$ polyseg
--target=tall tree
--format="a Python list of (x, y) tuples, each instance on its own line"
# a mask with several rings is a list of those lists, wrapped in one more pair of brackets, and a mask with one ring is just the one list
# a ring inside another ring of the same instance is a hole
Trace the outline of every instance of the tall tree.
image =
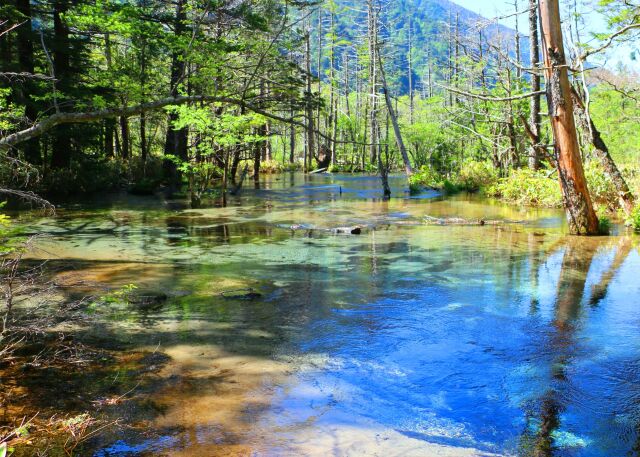
[[(543, 155), (542, 146), (540, 145), (541, 125), (541, 95), (538, 94), (531, 97), (530, 102), (529, 128), (531, 132), (531, 146), (529, 152), (529, 168), (533, 170), (539, 170)], [(529, 0), (529, 34), (530, 56), (530, 65), (532, 69), (531, 78), (531, 88), (532, 92), (540, 92), (540, 77), (538, 73), (539, 59), (540, 52), (539, 47), (538, 18), (538, 7), (537, 0)]]
[(559, 0), (539, 0), (540, 11), (548, 106), (555, 143), (555, 155), (564, 205), (570, 232), (577, 235), (594, 235), (598, 233), (598, 219), (595, 213), (584, 173), (574, 119), (571, 92), (564, 48), (559, 5)]

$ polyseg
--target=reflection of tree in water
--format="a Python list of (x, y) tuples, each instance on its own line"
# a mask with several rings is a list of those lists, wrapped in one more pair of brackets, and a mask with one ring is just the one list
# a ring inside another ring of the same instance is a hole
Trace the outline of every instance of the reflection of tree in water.
[[(538, 457), (553, 456), (555, 444), (555, 434), (561, 426), (560, 416), (566, 407), (563, 394), (568, 382), (567, 370), (576, 354), (577, 346), (575, 338), (587, 277), (598, 247), (597, 242), (582, 238), (570, 237), (566, 242), (558, 280), (554, 319), (552, 323), (552, 335), (545, 351), (553, 354), (552, 359), (550, 386), (539, 400), (538, 425), (537, 429), (528, 428), (522, 438), (521, 445), (523, 455)], [(627, 238), (622, 238), (610, 267), (602, 276), (599, 282), (593, 287), (589, 300), (590, 304), (597, 304), (606, 296), (609, 285), (630, 252), (632, 242)]]

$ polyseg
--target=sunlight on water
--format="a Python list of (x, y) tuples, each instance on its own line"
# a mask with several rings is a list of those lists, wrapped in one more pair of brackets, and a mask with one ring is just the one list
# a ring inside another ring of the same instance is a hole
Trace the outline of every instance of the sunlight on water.
[[(640, 260), (637, 237), (624, 235), (585, 239), (565, 236), (561, 211), (516, 208), (470, 196), (409, 198), (401, 178), (393, 179), (395, 199), (380, 202), (377, 177), (279, 175), (268, 177), (259, 189), (247, 189), (227, 206), (192, 210), (173, 202), (129, 198), (66, 205), (55, 218), (29, 222), (30, 228), (48, 233), (35, 257), (48, 259), (60, 269), (56, 277), (72, 293), (88, 293), (133, 283), (143, 289), (166, 294), (167, 301), (151, 308), (129, 305), (103, 313), (104, 327), (87, 338), (98, 344), (117, 341), (129, 349), (161, 350), (171, 358), (153, 380), (156, 387), (136, 397), (129, 419), (136, 426), (122, 435), (104, 437), (97, 445), (96, 456), (169, 455), (556, 455), (600, 457), (628, 455), (640, 446)], [(507, 221), (486, 226), (425, 224), (424, 216)], [(337, 228), (361, 226), (362, 235), (343, 234)], [(154, 404), (153, 412), (136, 413), (147, 401)]]

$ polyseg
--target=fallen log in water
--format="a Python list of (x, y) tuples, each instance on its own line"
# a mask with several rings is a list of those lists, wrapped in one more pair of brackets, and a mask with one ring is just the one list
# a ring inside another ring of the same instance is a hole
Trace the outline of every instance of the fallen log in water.
[(471, 220), (462, 218), (452, 217), (440, 218), (429, 216), (424, 216), (424, 222), (429, 225), (448, 225), (471, 226), (499, 225), (510, 224), (521, 224), (525, 222), (523, 221), (497, 220), (473, 219)]
[(313, 230), (319, 231), (330, 232), (334, 234), (343, 234), (358, 235), (362, 234), (367, 227), (359, 226), (350, 226), (330, 228), (326, 228), (311, 226), (307, 224), (296, 224), (290, 225), (278, 224), (278, 227), (292, 230), (296, 231), (298, 230), (315, 231)]

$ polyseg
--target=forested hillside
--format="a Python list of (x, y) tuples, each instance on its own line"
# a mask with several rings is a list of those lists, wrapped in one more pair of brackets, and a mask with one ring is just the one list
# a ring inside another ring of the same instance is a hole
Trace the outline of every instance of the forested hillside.
[[(483, 17), (447, 0), (402, 0), (392, 2), (381, 11), (381, 19), (385, 25), (381, 33), (381, 38), (389, 49), (390, 82), (400, 94), (405, 95), (409, 92), (409, 77), (407, 72), (411, 70), (418, 89), (427, 89), (429, 74), (435, 79), (446, 79), (450, 60), (455, 57), (457, 40), (466, 39), (477, 39), (484, 35), (484, 39), (502, 43), (507, 53), (515, 57), (515, 43), (517, 34), (521, 48), (526, 49), (528, 42), (525, 34), (501, 25), (491, 18)], [(366, 24), (367, 13), (362, 2), (355, 0), (335, 0), (337, 34), (341, 39), (356, 42), (366, 31), (357, 24)], [(324, 19), (314, 18), (314, 27), (312, 31), (312, 39), (317, 42), (318, 32), (331, 26), (325, 15)], [(323, 71), (329, 67), (328, 56), (324, 56)], [(343, 48), (339, 47), (336, 54), (339, 62)], [(522, 57), (528, 63), (528, 54)], [(480, 49), (473, 49), (474, 53)]]

